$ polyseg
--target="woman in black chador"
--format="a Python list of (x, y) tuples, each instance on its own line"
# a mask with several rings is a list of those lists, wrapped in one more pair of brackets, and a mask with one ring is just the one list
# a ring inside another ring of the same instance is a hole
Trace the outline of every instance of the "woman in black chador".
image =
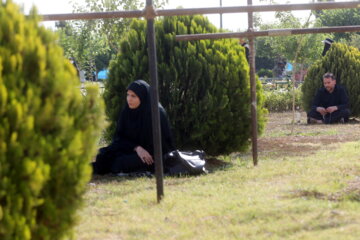
[[(154, 171), (153, 142), (149, 86), (144, 80), (136, 80), (129, 85), (127, 89), (127, 103), (122, 111), (118, 120), (114, 137), (112, 143), (108, 146), (100, 149), (93, 166), (94, 174), (119, 173), (121, 172), (126, 173), (140, 171)], [(162, 146), (162, 150), (163, 154), (174, 150), (170, 127), (164, 108), (159, 103), (159, 108), (161, 124)]]

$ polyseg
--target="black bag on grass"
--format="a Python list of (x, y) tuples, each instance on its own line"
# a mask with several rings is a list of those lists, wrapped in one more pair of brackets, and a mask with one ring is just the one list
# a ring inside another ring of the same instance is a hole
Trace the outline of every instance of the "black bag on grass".
[(172, 175), (182, 175), (180, 174), (196, 175), (208, 172), (205, 168), (205, 152), (201, 150), (191, 151), (183, 151), (175, 150), (166, 154), (164, 158), (164, 163), (165, 173)]

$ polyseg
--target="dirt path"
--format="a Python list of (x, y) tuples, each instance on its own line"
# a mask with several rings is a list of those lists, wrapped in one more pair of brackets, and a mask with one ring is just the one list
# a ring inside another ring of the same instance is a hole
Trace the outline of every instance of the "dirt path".
[(268, 122), (264, 134), (258, 138), (258, 147), (259, 155), (262, 156), (266, 155), (277, 156), (283, 155), (284, 156), (292, 155), (305, 156), (311, 154), (320, 149), (337, 147), (337, 143), (347, 142), (360, 140), (360, 123), (357, 121), (353, 121), (352, 123), (327, 125), (322, 124), (310, 125), (306, 124), (306, 112), (301, 112), (301, 122), (293, 126), (291, 123), (292, 121), (292, 112), (286, 112), (284, 113), (270, 113), (268, 117)]

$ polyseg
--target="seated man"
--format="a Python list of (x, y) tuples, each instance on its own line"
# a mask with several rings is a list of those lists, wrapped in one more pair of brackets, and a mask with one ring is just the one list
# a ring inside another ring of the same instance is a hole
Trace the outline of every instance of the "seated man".
[(349, 100), (345, 88), (341, 86), (336, 84), (336, 80), (332, 73), (327, 73), (323, 75), (323, 81), (324, 87), (318, 90), (314, 99), (310, 112), (308, 112), (308, 123), (323, 123), (327, 124), (336, 123), (343, 123), (349, 121), (350, 112), (348, 104)]

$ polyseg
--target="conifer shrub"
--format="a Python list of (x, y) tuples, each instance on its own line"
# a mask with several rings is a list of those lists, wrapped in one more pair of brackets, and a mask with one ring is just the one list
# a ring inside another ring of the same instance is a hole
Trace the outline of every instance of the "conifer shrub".
[[(234, 39), (219, 40), (183, 41), (176, 41), (175, 36), (180, 34), (201, 33), (210, 33), (218, 31), (215, 27), (209, 23), (208, 19), (202, 16), (184, 16), (182, 17), (165, 17), (156, 22), (156, 37), (158, 64), (159, 88), (160, 101), (167, 111), (171, 122), (177, 148), (190, 150), (197, 149), (204, 149), (208, 154), (215, 155), (244, 150), (249, 145), (251, 119), (250, 112), (249, 67), (245, 55), (245, 49)], [(106, 111), (110, 124), (105, 136), (109, 141), (113, 133), (118, 115), (125, 101), (125, 89), (128, 84), (137, 79), (143, 79), (149, 81), (148, 68), (148, 57), (146, 37), (146, 21), (134, 20), (127, 35), (121, 41), (121, 52), (110, 65), (109, 79), (105, 84), (104, 98), (106, 105)], [(259, 130), (261, 133), (265, 122), (264, 95), (259, 80), (257, 85)]]
[(322, 76), (327, 72), (332, 72), (336, 78), (338, 84), (345, 86), (349, 96), (350, 107), (352, 115), (356, 116), (360, 116), (360, 51), (356, 48), (340, 43), (333, 43), (330, 49), (326, 54), (326, 55), (314, 63), (309, 69), (302, 86), (303, 98), (303, 105), (305, 110), (309, 111), (311, 107), (312, 101), (316, 93), (317, 89), (323, 86)]
[(44, 28), (39, 26), (35, 10), (27, 20), (12, 1), (0, 2), (0, 240), (26, 240), (33, 239), (52, 240), (63, 239), (72, 235), (71, 231), (76, 219), (75, 211), (79, 208), (86, 185), (91, 175), (90, 160), (94, 153), (99, 134), (103, 105), (96, 88), (88, 87), (86, 98), (81, 95), (75, 70), (68, 60), (64, 58), (62, 50), (56, 43), (56, 38), (54, 34)]

